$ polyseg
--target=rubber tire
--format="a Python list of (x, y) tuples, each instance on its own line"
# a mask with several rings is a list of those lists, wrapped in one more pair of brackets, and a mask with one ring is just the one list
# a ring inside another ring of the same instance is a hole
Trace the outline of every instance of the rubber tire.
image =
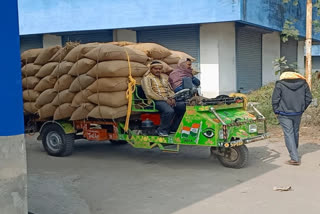
[(123, 140), (110, 140), (110, 143), (114, 145), (124, 145), (128, 143), (127, 141)]
[(226, 158), (223, 156), (217, 155), (217, 158), (222, 165), (229, 168), (233, 168), (237, 169), (245, 167), (248, 163), (249, 157), (249, 152), (247, 147), (245, 146), (247, 145), (240, 145), (242, 146), (233, 147), (228, 149), (232, 149), (237, 152), (238, 156), (238, 157), (235, 161), (231, 161)]
[[(42, 134), (42, 143), (45, 150), (49, 155), (54, 156), (60, 157), (69, 156), (73, 153), (74, 147), (74, 138), (75, 138), (74, 134), (65, 134), (64, 130), (58, 125), (56, 124), (49, 124), (45, 126), (41, 134)], [(46, 141), (47, 136), (50, 132), (54, 132), (59, 135), (62, 140), (62, 144), (61, 148), (57, 151), (53, 151), (48, 145), (47, 139)]]
[(219, 95), (215, 98), (218, 99), (222, 99), (231, 98), (227, 95)]

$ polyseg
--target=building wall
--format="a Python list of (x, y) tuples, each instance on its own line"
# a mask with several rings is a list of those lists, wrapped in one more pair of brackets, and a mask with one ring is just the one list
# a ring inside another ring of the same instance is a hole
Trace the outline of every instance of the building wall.
[(45, 34), (44, 36), (43, 34), (43, 48), (46, 48), (51, 46), (60, 45), (61, 47), (62, 43), (62, 39), (61, 36), (53, 35), (49, 34)]
[(136, 31), (132, 30), (121, 29), (119, 30), (114, 30), (113, 33), (113, 40), (116, 41), (122, 41), (137, 42), (137, 36)]
[(262, 43), (262, 81), (263, 85), (276, 80), (279, 78), (275, 74), (273, 62), (275, 59), (280, 57), (280, 36), (278, 32), (274, 32), (274, 33), (267, 34), (263, 34)]

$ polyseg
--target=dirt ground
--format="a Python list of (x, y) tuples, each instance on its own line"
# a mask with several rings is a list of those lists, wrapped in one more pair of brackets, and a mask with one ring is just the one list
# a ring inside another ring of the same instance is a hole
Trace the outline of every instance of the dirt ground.
[[(257, 213), (262, 214), (279, 213), (302, 214), (300, 213), (320, 214), (320, 137), (319, 133), (320, 127), (301, 127), (299, 152), (302, 159), (302, 166), (290, 166), (283, 163), (290, 158), (284, 144), (282, 131), (278, 128), (270, 128), (271, 138), (261, 141), (248, 144), (250, 154), (249, 165), (242, 169), (231, 169), (223, 167), (216, 159), (210, 158), (209, 149), (205, 147), (182, 147), (181, 152), (175, 154), (162, 152), (156, 149), (152, 150), (135, 149), (128, 145), (115, 146), (109, 143), (80, 141), (76, 143), (75, 152), (71, 157), (59, 158), (48, 156), (34, 136), (26, 136), (28, 168), (28, 195), (29, 211), (35, 214), (131, 214), (168, 214), (211, 213), (228, 214), (232, 213), (243, 214)], [(290, 187), (292, 191), (273, 191), (274, 187)]]

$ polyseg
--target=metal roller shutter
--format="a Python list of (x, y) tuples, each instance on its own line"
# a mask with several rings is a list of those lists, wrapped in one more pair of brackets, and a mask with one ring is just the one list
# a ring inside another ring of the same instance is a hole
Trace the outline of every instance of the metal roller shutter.
[(92, 31), (74, 32), (62, 35), (62, 44), (65, 45), (65, 43), (69, 41), (82, 43), (99, 42), (109, 42), (113, 41), (113, 31), (111, 30), (107, 30), (103, 31)]
[(281, 42), (280, 55), (282, 56), (280, 57), (285, 56), (287, 60), (287, 64), (297, 63), (297, 57), (298, 45), (298, 41), (291, 38), (288, 38), (290, 39), (286, 42), (285, 43)]
[(169, 49), (174, 50), (182, 51), (196, 58), (196, 62), (192, 64), (195, 68), (199, 69), (200, 55), (200, 46), (199, 29), (199, 25), (191, 25), (193, 26), (175, 27), (151, 29), (137, 30), (137, 38), (138, 42), (150, 42), (157, 43), (164, 46)]
[(21, 36), (20, 39), (20, 52), (22, 52), (29, 49), (39, 48), (43, 48), (43, 39), (42, 35), (28, 35), (24, 36)]
[(241, 28), (237, 28), (236, 43), (236, 55), (237, 85), (237, 90), (243, 93), (246, 93), (252, 90), (259, 89), (262, 85), (262, 36), (261, 32), (243, 27), (239, 27)]

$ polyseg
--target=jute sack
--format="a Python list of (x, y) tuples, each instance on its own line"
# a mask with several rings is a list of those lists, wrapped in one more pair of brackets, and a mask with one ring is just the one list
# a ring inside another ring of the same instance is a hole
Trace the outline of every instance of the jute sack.
[(136, 80), (136, 84), (139, 85), (141, 85), (142, 77), (135, 77), (134, 79)]
[(61, 105), (55, 110), (55, 112), (53, 118), (54, 120), (58, 120), (68, 118), (70, 118), (72, 114), (76, 109), (76, 108), (71, 106), (71, 103), (65, 103)]
[(69, 91), (75, 93), (85, 89), (90, 85), (95, 82), (96, 79), (87, 75), (88, 74), (84, 74), (74, 79), (74, 80), (71, 84), (69, 88)]
[(45, 91), (47, 89), (53, 88), (57, 80), (57, 78), (53, 76), (49, 75), (50, 76), (47, 76), (40, 80), (40, 82), (35, 86), (34, 90), (41, 92)]
[(80, 59), (84, 58), (84, 55), (90, 51), (100, 45), (98, 44), (100, 43), (88, 43), (86, 44), (81, 44), (72, 49), (66, 56), (64, 59), (65, 61), (74, 62), (74, 63)]
[(178, 65), (176, 64), (169, 64), (170, 67), (174, 69), (178, 68)]
[(74, 107), (78, 107), (83, 103), (87, 103), (89, 102), (88, 97), (94, 93), (89, 90), (85, 89), (86, 90), (83, 90), (77, 93), (73, 99), (71, 106), (72, 105)]
[(124, 106), (113, 108), (114, 107), (102, 106), (96, 106), (88, 115), (88, 117), (106, 119), (114, 119), (126, 116), (127, 112), (127, 105), (124, 105)]
[(142, 51), (148, 56), (154, 59), (162, 59), (170, 55), (171, 54), (170, 50), (158, 44), (154, 43), (139, 43), (137, 44), (125, 46), (127, 47), (135, 49)]
[(52, 102), (53, 100), (56, 96), (58, 92), (56, 90), (52, 88), (53, 89), (48, 89), (42, 92), (38, 98), (37, 99), (35, 103), (36, 107), (40, 108), (45, 105)]
[[(127, 61), (119, 60), (115, 60), (113, 61), (107, 61), (101, 62), (95, 65), (87, 74), (88, 75), (96, 78), (97, 77), (101, 78), (102, 77), (128, 77), (129, 75), (129, 65)], [(139, 77), (144, 75), (148, 69), (149, 68), (145, 65), (140, 63), (134, 62), (130, 62), (131, 68), (131, 72), (132, 76), (137, 76)]]
[(126, 91), (120, 91), (118, 92), (108, 92), (96, 93), (88, 97), (88, 100), (93, 103), (99, 105), (114, 107), (119, 107), (128, 104), (128, 100), (126, 97)]
[(62, 48), (56, 52), (57, 53), (53, 55), (49, 60), (49, 62), (61, 62), (72, 49), (78, 45), (79, 45), (79, 43), (69, 42), (68, 42), (65, 47)]
[(48, 118), (53, 117), (54, 114), (57, 107), (58, 106), (55, 106), (50, 103), (47, 104), (41, 107), (38, 111), (38, 112), (40, 119), (44, 119)]
[(36, 113), (38, 109), (36, 107), (34, 102), (24, 102), (24, 110), (28, 113), (32, 113), (32, 114)]
[(24, 90), (23, 93), (23, 98), (25, 101), (32, 102), (37, 101), (35, 100), (39, 97), (40, 93), (34, 90)]
[(39, 49), (31, 49), (24, 51), (21, 55), (21, 62), (22, 60), (25, 64), (32, 63), (33, 63), (39, 55), (43, 49), (41, 48), (37, 48)]
[(71, 117), (70, 120), (79, 120), (86, 119), (89, 112), (93, 110), (92, 109), (96, 106), (94, 104), (90, 103), (84, 103), (82, 104), (73, 112)]
[[(181, 59), (184, 59), (189, 58), (192, 62), (196, 61), (196, 59), (188, 54), (180, 51), (176, 51), (172, 50), (170, 51), (173, 56), (177, 56)], [(177, 64), (178, 62), (174, 63), (167, 63), (170, 64)]]
[(136, 44), (137, 43), (125, 41), (116, 41), (114, 42), (109, 42), (106, 44), (111, 44), (119, 46), (124, 46)]
[(40, 79), (36, 77), (32, 76), (30, 76), (22, 79), (22, 83), (23, 89), (34, 89), (36, 85), (40, 82)]
[(166, 63), (160, 60), (156, 60), (162, 63), (161, 64), (163, 65), (163, 72), (167, 74), (171, 73), (173, 70), (173, 68), (171, 67)]
[(101, 78), (97, 80), (87, 88), (94, 93), (101, 92), (107, 92), (122, 91), (127, 90), (128, 86), (128, 78), (120, 77), (116, 77), (118, 78)]
[(26, 77), (32, 76), (36, 75), (39, 70), (40, 70), (41, 66), (42, 65), (34, 65), (33, 63), (29, 63), (29, 64), (24, 65), (21, 70), (22, 70), (22, 74)]
[(67, 89), (65, 90), (64, 90), (58, 93), (52, 102), (53, 105), (57, 106), (61, 105), (65, 103), (71, 103), (73, 99), (76, 94), (71, 92)]
[(39, 78), (42, 78), (50, 75), (54, 70), (59, 63), (57, 62), (52, 62), (48, 63), (42, 66), (35, 76)]
[(68, 73), (69, 74), (73, 76), (79, 76), (79, 75), (87, 73), (88, 71), (96, 65), (96, 61), (90, 59), (84, 58), (79, 60), (72, 66), (72, 67)]
[(172, 54), (168, 56), (164, 58), (163, 57), (163, 61), (168, 64), (177, 64), (179, 62), (180, 58), (177, 54)]
[(66, 75), (61, 76), (57, 81), (54, 86), (54, 89), (57, 91), (62, 91), (66, 89), (69, 89), (70, 85), (71, 85), (75, 78), (68, 74), (64, 74)]
[(120, 60), (127, 60), (127, 57), (126, 50), (130, 58), (130, 61), (135, 62), (146, 63), (148, 59), (148, 57), (144, 53), (140, 51), (136, 51), (129, 48), (123, 47), (118, 46), (110, 44), (100, 44), (99, 46), (93, 49), (85, 55), (85, 57), (93, 60), (101, 62), (101, 61)]
[(51, 59), (54, 54), (56, 54), (56, 53), (60, 48), (61, 50), (61, 46), (53, 46), (48, 48), (42, 49), (42, 51), (41, 52), (34, 62), (34, 64), (41, 65), (46, 65), (44, 64), (48, 63), (49, 59)]
[(64, 61), (63, 61), (57, 65), (51, 74), (52, 75), (58, 77), (60, 77), (64, 75), (64, 74), (68, 74), (68, 73), (74, 64), (75, 63)]

